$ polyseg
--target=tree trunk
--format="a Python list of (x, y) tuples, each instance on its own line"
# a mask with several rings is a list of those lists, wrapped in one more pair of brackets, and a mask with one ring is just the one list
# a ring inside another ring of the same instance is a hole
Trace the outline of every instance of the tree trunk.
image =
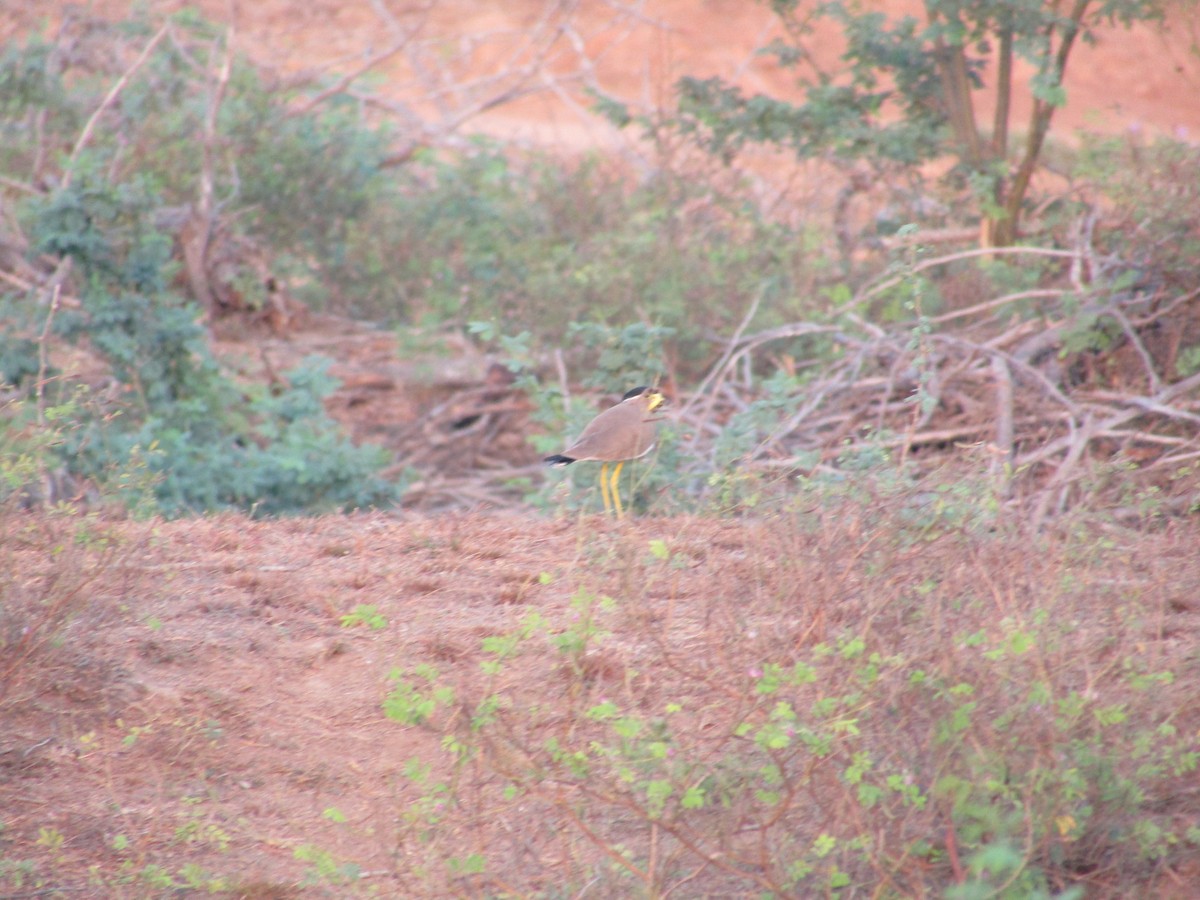
[(980, 239), (981, 248), (999, 246), (998, 238), (1006, 236), (998, 233), (1003, 216), (999, 211), (1005, 208), (1005, 192), (1008, 176), (1008, 132), (1012, 93), (1013, 35), (1011, 23), (1007, 22), (1001, 27), (997, 63), (997, 98), (993, 124), (990, 155), (992, 164), (995, 168), (993, 175), (992, 208), (983, 212)]
[(983, 161), (983, 148), (976, 122), (971, 85), (968, 73), (964, 49), (961, 45), (947, 45), (939, 38), (935, 55), (941, 75), (942, 98), (951, 127), (964, 157), (972, 167), (978, 167)]
[[(1019, 235), (1021, 210), (1030, 182), (1039, 162), (1041, 153), (1056, 107), (1053, 103), (1040, 99), (1035, 99), (1029, 132), (1023, 157), (1008, 189), (1001, 213), (991, 235), (993, 246), (1008, 246), (1014, 243)], [(1053, 64), (1056, 85), (1062, 85), (1068, 59), (1079, 31), (1081, 23), (1091, 0), (1076, 0), (1069, 16), (1062, 28), (1062, 36)]]

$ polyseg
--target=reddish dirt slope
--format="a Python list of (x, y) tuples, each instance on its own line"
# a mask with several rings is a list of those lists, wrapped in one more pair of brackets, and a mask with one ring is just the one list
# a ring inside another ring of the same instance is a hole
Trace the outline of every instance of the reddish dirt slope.
[[(571, 18), (574, 33), (555, 44), (551, 68), (561, 72), (576, 70), (580, 52), (594, 62), (595, 83), (612, 95), (641, 106), (666, 105), (673, 81), (683, 74), (732, 77), (748, 88), (787, 97), (792, 91), (790, 76), (753, 52), (779, 31), (767, 5), (746, 0), (647, 0), (618, 4), (597, 0), (582, 0)], [(1146, 25), (1104, 32), (1094, 46), (1078, 46), (1069, 70), (1070, 103), (1057, 117), (1060, 134), (1081, 127), (1112, 131), (1127, 129), (1200, 137), (1200, 58), (1195, 49), (1200, 33), (1200, 17), (1193, 4), (1177, 3), (1166, 30)], [(151, 0), (147, 5), (157, 12), (197, 6), (211, 19), (236, 25), (239, 44), (262, 64), (287, 72), (349, 71), (388, 44), (387, 24), (368, 0), (316, 0), (310, 3), (276, 0), (236, 3), (229, 0)], [(502, 4), (475, 0), (437, 0), (417, 33), (422, 40), (437, 36), (450, 56), (470, 50), (459, 72), (466, 78), (502, 69), (521, 36), (535, 30), (550, 4), (544, 0), (511, 0)], [(471, 121), (468, 128), (570, 150), (608, 145), (615, 139), (609, 128), (579, 106), (579, 93), (570, 89), (561, 95), (545, 90), (519, 103), (503, 105)], [(69, 5), (59, 0), (10, 0), (0, 12), (0, 38), (22, 34)], [(380, 91), (404, 102), (419, 104), (400, 53), (377, 68), (386, 77)], [(122, 15), (129, 5), (121, 0), (92, 0), (87, 8), (108, 16)], [(870, 6), (907, 11), (920, 5), (910, 0), (883, 0)], [(399, 18), (415, 5), (391, 3)], [(817, 42), (835, 54), (835, 41)]]

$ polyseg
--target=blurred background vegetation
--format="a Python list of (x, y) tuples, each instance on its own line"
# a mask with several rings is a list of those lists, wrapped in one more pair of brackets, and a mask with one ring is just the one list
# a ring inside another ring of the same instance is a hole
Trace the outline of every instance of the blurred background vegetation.
[[(735, 508), (787, 473), (838, 478), (846, 440), (891, 462), (955, 445), (918, 436), (966, 402), (945, 389), (954, 366), (1009, 365), (1017, 433), (997, 443), (1014, 470), (1000, 480), (1004, 500), (1074, 474), (1018, 451), (1068, 432), (1085, 418), (1077, 391), (1122, 391), (1134, 384), (1145, 412), (1170, 407), (1161, 421), (1136, 420), (1133, 437), (1083, 448), (1121, 466), (1142, 460), (1146, 446), (1171, 448), (1175, 511), (1191, 509), (1195, 493), (1173, 479), (1193, 456), (1194, 390), (1163, 391), (1200, 371), (1200, 334), (1194, 326), (1200, 150), (1183, 140), (1080, 136), (1070, 143), (1020, 140), (1050, 128), (1072, 46), (1100, 29), (1159, 19), (1163, 6), (1139, 2), (1084, 4), (1075, 19), (1037, 4), (930, 4), (926, 21), (889, 19), (836, 2), (819, 8), (848, 35), (842, 75), (806, 72), (812, 8), (778, 2), (790, 38), (768, 49), (799, 74), (803, 103), (749, 95), (719, 80), (682, 79), (674, 107), (647, 114), (596, 93), (596, 113), (642, 137), (656, 164), (636, 177), (616, 161), (592, 154), (571, 161), (478, 138), (413, 145), (394, 118), (378, 114), (333, 79), (292, 85), (258, 69), (232, 48), (227, 30), (188, 12), (161, 23), (142, 13), (117, 22), (90, 20), (8, 44), (0, 57), (0, 320), (0, 380), (6, 384), (4, 453), (93, 484), (127, 482), (136, 459), (141, 505), (172, 515), (233, 506), (271, 514), (389, 504), (403, 494), (382, 448), (350, 442), (321, 405), (337, 384), (317, 358), (268, 385), (246, 383), (211, 353), (208, 330), (224, 315), (272, 314), (288, 303), (397, 330), (402, 347), (419, 346), (423, 336), (460, 334), (511, 367), (535, 408), (534, 442), (543, 450), (596, 410), (565, 403), (571, 385), (615, 395), (631, 383), (665, 379), (690, 415), (666, 430), (667, 464), (651, 473), (641, 502), (668, 509)], [(754, 146), (804, 165), (837, 202), (808, 208), (764, 203), (741, 156)], [(988, 63), (1010, 95), (1013, 58), (1033, 66), (1031, 123), (985, 120), (972, 104)], [(105, 366), (103, 377), (61, 379), (52, 362), (74, 346)], [(996, 409), (974, 411), (980, 426), (963, 439), (991, 440)], [(1069, 411), (1070, 426), (1041, 411), (1047, 396)], [(526, 477), (527, 500), (549, 505), (551, 493)], [(7, 491), (29, 498), (28, 478), (12, 476)], [(873, 401), (862, 391), (882, 378), (890, 387)], [(1029, 330), (1054, 332), (1055, 341), (1039, 347)], [(847, 421), (832, 427), (840, 402)]]

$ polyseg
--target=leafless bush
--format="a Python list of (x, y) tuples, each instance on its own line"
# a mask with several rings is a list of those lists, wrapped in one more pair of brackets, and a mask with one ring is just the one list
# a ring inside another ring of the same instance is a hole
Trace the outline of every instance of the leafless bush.
[(0, 706), (23, 703), (43, 689), (54, 679), (53, 672), (61, 667), (71, 668), (72, 654), (79, 652), (79, 643), (67, 637), (85, 634), (90, 624), (110, 613), (107, 596), (94, 594), (97, 585), (108, 581), (123, 564), (131, 550), (96, 515), (81, 515), (66, 509), (27, 512), (10, 500), (0, 510), (0, 661)]

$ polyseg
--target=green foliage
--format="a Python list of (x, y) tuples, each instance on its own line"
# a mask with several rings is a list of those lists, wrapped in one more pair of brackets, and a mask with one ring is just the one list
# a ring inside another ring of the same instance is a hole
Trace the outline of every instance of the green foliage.
[(1200, 371), (1200, 344), (1181, 349), (1176, 362), (1176, 371), (1180, 377), (1186, 377)]
[(453, 689), (436, 686), (439, 673), (433, 667), (421, 666), (411, 673), (416, 679), (405, 678), (406, 673), (395, 669), (390, 676), (395, 683), (383, 705), (385, 715), (390, 719), (404, 725), (422, 724), (431, 719), (439, 710), (454, 702), (455, 696)]
[[(831, 150), (837, 157), (851, 159), (870, 154), (910, 166), (935, 155), (943, 138), (940, 122), (925, 109), (913, 103), (914, 120), (883, 121), (878, 117), (885, 94), (828, 84), (810, 85), (807, 90), (808, 103), (800, 106), (761, 95), (747, 97), (741, 90), (718, 77), (702, 79), (687, 76), (680, 81), (679, 130), (716, 155), (729, 158), (748, 143), (767, 143), (788, 148), (801, 158), (812, 158)], [(868, 35), (884, 14), (870, 13), (855, 32)], [(912, 28), (913, 21), (908, 18), (900, 27)]]
[(0, 53), (0, 170), (17, 171), (30, 165), (36, 154), (36, 144), (29, 139), (32, 123), (29, 113), (33, 111), (53, 110), (49, 123), (52, 128), (60, 127), (67, 131), (77, 130), (84, 120), (82, 107), (74, 104), (63, 80), (60, 68), (52, 63), (54, 47), (42, 37), (33, 36), (23, 46), (10, 42)]
[(10, 889), (19, 889), (27, 887), (40, 887), (46, 883), (38, 874), (38, 867), (36, 863), (30, 860), (15, 859), (6, 855), (0, 858), (0, 885)]
[(628, 389), (642, 385), (658, 385), (666, 371), (665, 346), (676, 334), (676, 328), (648, 325), (637, 322), (619, 328), (591, 322), (580, 322), (569, 325), (567, 337), (570, 344), (582, 349), (581, 357), (589, 373), (582, 379), (583, 386), (602, 389), (616, 385)]
[(0, 58), (0, 94), (3, 98), (2, 111), (6, 120), (17, 117), (27, 110), (51, 103), (61, 101), (62, 86), (53, 67), (47, 64), (51, 49), (43, 38), (34, 35), (24, 47), (13, 44), (6, 47)]
[(1120, 325), (1109, 317), (1094, 313), (1083, 313), (1076, 317), (1071, 327), (1064, 335), (1062, 346), (1059, 352), (1061, 357), (1065, 357), (1082, 352), (1101, 352), (1109, 349), (1120, 334)]
[[(1065, 68), (1075, 39), (1093, 40), (1099, 28), (1159, 18), (1163, 3), (1143, 0), (1077, 5), (1071, 14), (1037, 0), (998, 4), (964, 0), (926, 0), (922, 16), (893, 15), (841, 0), (810, 4), (781, 0), (771, 4), (786, 24), (789, 37), (766, 48), (782, 65), (793, 69), (805, 98), (800, 104), (745, 92), (720, 78), (683, 77), (678, 84), (679, 104), (673, 126), (714, 154), (729, 159), (747, 143), (765, 143), (789, 149), (800, 158), (871, 159), (912, 169), (924, 162), (944, 156), (957, 159), (956, 176), (972, 186), (979, 213), (1006, 228), (1004, 244), (1012, 241), (1031, 171), (1037, 164), (1054, 109), (1066, 103)], [(1011, 65), (1016, 58), (1034, 69), (1029, 90), (1035, 107), (1029, 129), (1033, 137), (1015, 176), (1008, 175), (1007, 117), (997, 120), (990, 135), (976, 119), (974, 94), (984, 88), (984, 72), (992, 71), (1006, 111), (1014, 89)], [(830, 72), (817, 63), (807, 45), (818, 19), (835, 23), (845, 43), (840, 68)], [(628, 112), (611, 103), (600, 109), (615, 122), (629, 122)]]
[(80, 458), (100, 472), (138, 447), (152, 448), (149, 468), (163, 477), (155, 492), (162, 512), (171, 515), (221, 508), (244, 508), (266, 516), (387, 505), (394, 499), (394, 488), (375, 474), (388, 460), (383, 450), (367, 445), (356, 448), (324, 414), (320, 401), (328, 392), (327, 360), (313, 358), (297, 369), (283, 374), (292, 384), (277, 395), (259, 388), (234, 408), (175, 403), (170, 415), (148, 417), (136, 431), (116, 432), (110, 427), (79, 448)]
[(804, 400), (803, 385), (799, 379), (781, 370), (776, 372), (763, 382), (761, 396), (732, 416), (714, 442), (713, 457), (714, 467), (717, 473), (727, 473), (764, 441), (769, 441), (773, 432), (797, 410)]
[(29, 491), (55, 464), (56, 448), (63, 443), (64, 434), (61, 422), (73, 416), (77, 408), (73, 401), (48, 408), (40, 422), (34, 404), (19, 397), (6, 401), (0, 408), (0, 421), (4, 422), (4, 429), (0, 431), (0, 510), (10, 505), (25, 491)]
[(341, 617), (341, 626), (349, 628), (364, 625), (371, 630), (381, 630), (387, 627), (387, 618), (379, 612), (375, 604), (357, 604), (353, 611)]
[[(242, 57), (233, 53), (230, 79), (217, 115), (218, 138), (212, 144), (212, 193), (229, 211), (223, 227), (253, 237), (280, 258), (280, 269), (313, 284), (314, 277), (334, 280), (350, 276), (345, 265), (352, 225), (378, 198), (384, 186), (383, 167), (390, 137), (386, 129), (368, 124), (349, 98), (334, 98), (309, 113), (295, 112), (296, 93), (266, 79)], [(226, 50), (220, 29), (188, 11), (175, 16), (175, 41), (162, 41), (137, 77), (130, 79), (91, 137), (92, 172), (103, 172), (116, 184), (133, 183), (135, 176), (151, 184), (167, 206), (195, 202), (202, 171), (197, 137), (203, 133), (213, 93), (208, 71), (219, 65)], [(146, 43), (149, 23), (136, 12), (128, 21), (115, 23), (93, 22), (80, 37), (79, 57), (90, 53), (99, 66), (62, 68), (46, 60), (57, 51), (42, 39), (32, 39), (23, 47), (9, 45), (0, 61), (0, 83), (13, 87), (0, 111), (0, 131), (11, 136), (12, 155), (0, 161), (17, 174), (36, 162), (39, 140), (71, 147), (83, 122), (121, 72), (119, 49)], [(32, 107), (42, 110), (41, 136), (32, 130), (32, 118), (23, 114)]]
[(237, 100), (223, 107), (223, 123), (238, 155), (228, 163), (236, 168), (240, 180), (239, 204), (250, 216), (246, 225), (279, 259), (283, 271), (303, 278), (311, 301), (327, 301), (334, 286), (344, 284), (351, 296), (365, 275), (355, 269), (357, 244), (367, 239), (359, 224), (370, 220), (380, 207), (395, 200), (383, 168), (391, 135), (384, 129), (372, 127), (362, 120), (357, 104), (345, 98), (323, 105), (318, 113), (294, 116), (276, 86), (262, 84), (247, 75), (245, 90), (236, 94)]
[[(241, 389), (225, 374), (209, 350), (199, 311), (170, 289), (173, 265), (170, 242), (152, 222), (161, 202), (144, 177), (117, 184), (92, 171), (87, 154), (71, 185), (27, 202), (25, 212), (37, 252), (71, 259), (84, 286), (80, 309), (64, 309), (52, 322), (58, 337), (86, 344), (106, 360), (122, 390), (106, 414), (88, 417), (63, 438), (59, 456), (77, 473), (105, 483), (133, 457), (144, 453), (148, 471), (159, 479), (154, 489), (159, 510), (170, 515), (221, 508), (252, 508), (267, 515), (388, 504), (395, 490), (373, 474), (386, 462), (379, 448), (353, 446), (324, 411), (321, 402), (337, 385), (327, 374), (328, 361), (312, 358), (285, 375), (286, 387), (275, 394), (264, 388)], [(13, 368), (28, 376), (31, 363), (23, 361)]]
[[(213, 894), (226, 893), (234, 889), (233, 882), (224, 876), (216, 875), (195, 863), (184, 863), (175, 874), (166, 866), (155, 863), (138, 863), (139, 854), (132, 851), (130, 839), (124, 834), (117, 834), (112, 841), (113, 851), (120, 860), (114, 875), (103, 874), (99, 865), (90, 866), (92, 887), (103, 887), (120, 892), (119, 887), (134, 884), (160, 892), (179, 892)], [(194, 841), (194, 834), (185, 836), (176, 833), (176, 840)], [(217, 852), (227, 852), (227, 846), (217, 846)]]
[(302, 882), (303, 886), (310, 887), (325, 884), (336, 886), (344, 886), (352, 884), (359, 880), (362, 874), (360, 866), (356, 863), (339, 861), (332, 853), (311, 843), (305, 843), (294, 849), (293, 854), (296, 859), (309, 864)]
[[(38, 344), (30, 338), (7, 333), (0, 333), (0, 385), (15, 385), (37, 374), (39, 370), (39, 361)], [(50, 378), (58, 373), (52, 369), (46, 373)]]
[(461, 326), (473, 321), (501, 323), (508, 334), (529, 330), (540, 344), (566, 347), (572, 357), (592, 326), (617, 332), (628, 327), (645, 327), (650, 341), (659, 342), (672, 329), (672, 346), (687, 363), (704, 349), (701, 329), (721, 332), (735, 325), (741, 311), (735, 298), (749, 298), (766, 283), (771, 320), (803, 313), (803, 288), (823, 263), (805, 252), (810, 241), (767, 218), (736, 197), (724, 195), (708, 182), (665, 172), (662, 179), (633, 189), (594, 159), (571, 168), (541, 156), (522, 158), (480, 141), (468, 153), (454, 159), (424, 155), (418, 164), (397, 174), (396, 195), (364, 221), (353, 265), (377, 281), (358, 281), (371, 295), (355, 302), (357, 310), (374, 318)]
[(28, 204), (32, 238), (39, 252), (72, 259), (78, 267), (85, 285), (82, 309), (64, 311), (54, 322), (58, 335), (74, 342), (86, 339), (112, 365), (114, 377), (131, 388), (142, 413), (149, 414), (186, 399), (217, 379), (216, 365), (207, 351), (206, 333), (199, 323), (200, 312), (167, 290), (172, 271), (170, 239), (153, 227), (151, 218), (157, 202), (143, 178), (128, 184), (111, 184), (90, 173), (79, 176), (70, 186)]

